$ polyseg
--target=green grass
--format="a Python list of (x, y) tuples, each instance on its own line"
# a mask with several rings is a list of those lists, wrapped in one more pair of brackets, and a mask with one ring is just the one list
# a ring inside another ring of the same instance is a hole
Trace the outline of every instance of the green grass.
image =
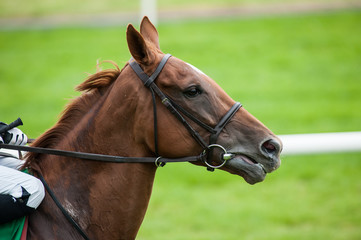
[[(342, 12), (334, 14), (261, 18), (257, 19), (191, 22), (159, 25), (161, 46), (164, 51), (193, 64), (211, 76), (235, 99), (242, 102), (247, 109), (278, 134), (343, 131), (360, 131), (361, 121), (361, 47), (361, 12)], [(345, 239), (360, 239), (361, 205), (361, 187), (359, 178), (361, 171), (361, 153), (342, 154), (284, 157), (281, 168), (267, 177), (264, 183), (251, 186), (238, 177), (221, 172), (209, 173), (205, 169), (188, 164), (170, 164), (158, 171), (148, 213), (137, 239)], [(86, 78), (85, 72), (95, 72), (96, 59), (114, 60), (121, 66), (130, 58), (125, 41), (125, 28), (91, 28), (29, 31), (0, 31), (0, 121), (10, 122), (20, 115), (26, 124), (21, 128), (31, 137), (36, 137), (52, 125), (66, 102), (76, 94), (72, 88)]]
[(284, 157), (282, 167), (274, 173), (268, 176), (265, 182), (252, 186), (246, 184), (239, 178), (220, 171), (209, 173), (205, 169), (189, 166), (185, 164), (170, 164), (163, 169), (158, 170), (155, 187), (150, 206), (138, 238), (143, 240), (152, 239), (230, 239), (284, 240), (305, 239), (360, 239), (361, 233), (359, 226), (361, 219), (360, 201), (361, 197), (361, 183), (359, 179), (361, 165), (360, 154), (343, 154), (341, 155), (330, 155), (299, 157)]
[[(50, 0), (33, 0), (29, 1), (23, 0), (2, 0), (0, 3), (0, 17), (32, 17), (52, 15), (71, 15), (94, 14), (102, 14), (112, 12), (120, 12), (139, 11), (140, 7), (140, 1), (114, 0), (105, 0), (99, 1), (93, 0), (89, 1), (69, 0), (56, 1)], [(223, 1), (215, 0), (157, 0), (157, 6), (159, 10), (174, 9), (184, 8), (188, 9), (195, 8), (201, 10), (205, 8), (216, 7), (225, 7), (254, 4), (291, 3), (302, 3), (306, 1), (302, 0), (221, 0)], [(315, 0), (312, 2), (323, 3), (331, 3), (335, 0)], [(342, 0), (347, 2), (351, 2), (356, 0)]]
[[(164, 52), (168, 52), (197, 66), (212, 77), (233, 97), (244, 104), (246, 108), (272, 128), (277, 134), (313, 132), (346, 131), (358, 131), (361, 125), (360, 97), (361, 55), (360, 32), (357, 28), (361, 22), (360, 14), (356, 12), (319, 16), (271, 18), (248, 20), (173, 24), (160, 26), (160, 41)], [(0, 101), (5, 104), (1, 106), (2, 114), (7, 122), (20, 115), (24, 118), (26, 124), (23, 128), (35, 137), (53, 124), (57, 116), (69, 98), (76, 94), (72, 89), (86, 77), (85, 72), (94, 72), (96, 59), (113, 59), (121, 66), (130, 58), (126, 45), (124, 28), (104, 28), (102, 29), (69, 29), (34, 31), (2, 31), (0, 37), (0, 87), (2, 91)]]
[[(278, 133), (326, 132), (331, 131), (350, 131), (359, 130), (361, 125), (361, 111), (357, 111), (361, 103), (361, 66), (361, 43), (360, 39), (361, 33), (357, 27), (361, 22), (360, 13), (345, 14), (303, 17), (291, 17), (211, 23), (183, 25), (176, 28), (172, 25), (164, 30), (172, 39), (166, 42), (161, 38), (163, 46), (171, 52), (179, 48), (183, 50), (176, 56), (188, 60), (214, 78), (232, 96), (243, 103), (259, 118), (269, 124)], [(180, 33), (188, 37), (179, 38)]]

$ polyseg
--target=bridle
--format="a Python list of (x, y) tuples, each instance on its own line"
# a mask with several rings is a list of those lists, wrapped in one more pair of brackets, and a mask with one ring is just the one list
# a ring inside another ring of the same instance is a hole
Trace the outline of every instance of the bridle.
[[(129, 64), (136, 74), (142, 81), (146, 87), (150, 89), (152, 96), (153, 105), (154, 125), (155, 157), (124, 157), (108, 155), (70, 151), (46, 148), (12, 145), (0, 143), (0, 148), (54, 155), (77, 158), (96, 161), (119, 163), (146, 163), (153, 162), (158, 167), (163, 166), (168, 162), (197, 162), (201, 161), (207, 165), (207, 169), (211, 171), (224, 165), (228, 159), (233, 158), (233, 154), (228, 153), (224, 147), (216, 143), (218, 137), (223, 129), (242, 105), (238, 101), (233, 105), (227, 113), (223, 116), (215, 127), (211, 127), (200, 120), (187, 111), (162, 92), (154, 82), (161, 72), (171, 55), (166, 53), (151, 76), (148, 76), (134, 59), (129, 60)], [(161, 100), (161, 101), (167, 108), (185, 127), (191, 135), (203, 149), (201, 155), (178, 158), (164, 158), (159, 156), (158, 143), (158, 134), (156, 98), (155, 93)], [(57, 199), (55, 195), (50, 188), (41, 174), (37, 173), (44, 186), (55, 203), (67, 219), (76, 229), (84, 239), (90, 239), (84, 231), (68, 213)], [(208, 144), (192, 126), (188, 122), (183, 115), (201, 127), (210, 132), (209, 142)], [(223, 151), (222, 158), (223, 161), (220, 165), (214, 166), (209, 163), (214, 148), (219, 148)], [(9, 129), (23, 124), (14, 125), (13, 123), (8, 125)]]
[[(155, 153), (158, 158), (161, 158), (158, 153), (157, 114), (157, 109), (156, 105), (155, 94), (161, 99), (162, 104), (166, 106), (169, 111), (182, 123), (191, 135), (202, 148), (204, 156), (202, 158), (203, 162), (207, 165), (207, 169), (212, 171), (216, 168), (222, 167), (232, 156), (232, 154), (227, 153), (226, 149), (222, 146), (216, 143), (218, 137), (223, 129), (242, 105), (238, 101), (233, 105), (227, 113), (223, 116), (215, 127), (211, 127), (200, 120), (187, 111), (182, 107), (174, 102), (171, 98), (164, 94), (154, 82), (162, 71), (168, 60), (172, 56), (169, 54), (165, 54), (154, 72), (149, 76), (145, 73), (139, 64), (132, 58), (129, 62), (129, 64), (138, 77), (140, 78), (144, 85), (150, 89), (152, 96), (153, 104), (154, 126), (154, 131)], [(216, 166), (211, 165), (208, 161), (211, 157), (213, 148), (219, 148), (224, 152), (222, 156), (223, 161), (220, 165)], [(206, 142), (200, 135), (187, 121), (182, 114), (204, 129), (211, 133), (210, 135), (208, 145)]]
[[(82, 152), (61, 150), (48, 148), (34, 147), (5, 144), (0, 143), (0, 148), (31, 152), (77, 158), (95, 161), (119, 163), (148, 163), (153, 162), (157, 167), (162, 166), (168, 162), (193, 162), (202, 161), (207, 165), (209, 170), (213, 170), (224, 165), (227, 160), (231, 159), (233, 155), (228, 153), (224, 147), (216, 143), (219, 135), (223, 129), (242, 105), (238, 101), (233, 105), (227, 113), (223, 116), (215, 127), (211, 127), (200, 120), (187, 111), (162, 92), (154, 82), (171, 56), (170, 54), (165, 54), (161, 61), (151, 76), (148, 76), (134, 59), (129, 60), (129, 64), (139, 78), (141, 79), (145, 86), (149, 88), (152, 94), (154, 118), (154, 130), (155, 152), (156, 157), (125, 157)], [(158, 95), (162, 102), (167, 108), (186, 128), (191, 135), (202, 148), (203, 152), (197, 156), (192, 156), (177, 158), (167, 158), (159, 156), (158, 145), (158, 141), (157, 110), (155, 97), (155, 94)], [(217, 166), (213, 166), (206, 161), (210, 159), (213, 148), (219, 148), (224, 152), (222, 156), (223, 162)], [(200, 135), (188, 122), (183, 115), (209, 132), (210, 132), (209, 143), (207, 144), (206, 142)], [(20, 125), (17, 120), (17, 125), (15, 126), (15, 122), (8, 125), (11, 128)]]

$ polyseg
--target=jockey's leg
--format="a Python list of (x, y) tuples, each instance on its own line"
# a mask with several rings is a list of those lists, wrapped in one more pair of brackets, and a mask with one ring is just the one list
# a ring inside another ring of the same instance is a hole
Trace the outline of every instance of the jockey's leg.
[(25, 201), (24, 202), (23, 198), (17, 199), (10, 195), (0, 194), (0, 224), (6, 223), (24, 216), (28, 215), (34, 211), (35, 211), (35, 208), (28, 207), (26, 204), (27, 197), (24, 197)]
[(30, 175), (8, 167), (0, 166), (0, 223), (15, 219), (19, 217), (24, 216), (32, 212), (39, 206), (45, 195), (44, 188), (40, 180)]

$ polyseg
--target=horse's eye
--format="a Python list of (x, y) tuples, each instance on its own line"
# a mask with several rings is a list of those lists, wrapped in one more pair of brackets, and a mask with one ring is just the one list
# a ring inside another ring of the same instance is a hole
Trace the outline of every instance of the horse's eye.
[(202, 92), (200, 88), (196, 86), (193, 86), (187, 89), (187, 90), (183, 92), (184, 95), (189, 98), (193, 98), (201, 94)]

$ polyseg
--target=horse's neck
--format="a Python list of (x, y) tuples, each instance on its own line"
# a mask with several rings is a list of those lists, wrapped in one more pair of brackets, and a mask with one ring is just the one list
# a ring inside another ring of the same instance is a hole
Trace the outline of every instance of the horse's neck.
[(99, 176), (95, 176), (93, 187), (90, 191), (89, 205), (93, 207), (92, 212), (91, 228), (96, 234), (98, 239), (104, 239), (104, 233), (110, 234), (107, 239), (131, 239), (135, 237), (142, 222), (150, 199), (155, 173), (155, 169), (152, 165), (146, 164), (129, 164), (121, 166), (108, 165), (107, 168), (113, 174)]
[[(101, 163), (76, 159), (62, 159), (57, 157), (49, 156), (50, 159), (46, 159), (42, 167), (42, 171), (44, 176), (64, 207), (92, 239), (133, 239), (136, 235), (144, 217), (150, 198), (156, 169), (154, 165), (150, 164), (131, 164)], [(38, 225), (49, 226), (46, 231), (37, 227), (33, 228), (36, 236), (46, 234), (47, 239), (56, 239), (58, 236), (61, 239), (73, 239), (72, 236), (79, 236), (73, 227), (66, 221), (64, 216), (57, 210), (52, 200), (47, 196), (38, 211), (31, 220), (30, 227)]]
[[(143, 219), (150, 199), (156, 168), (153, 164), (126, 164), (102, 163), (76, 159), (69, 159), (52, 156), (46, 156), (41, 163), (40, 168), (45, 178), (65, 208), (92, 239), (134, 239)], [(128, 119), (122, 124), (118, 124), (119, 120), (114, 120), (115, 116), (108, 116), (108, 121), (104, 118), (89, 115), (82, 119), (83, 124), (77, 124), (84, 127), (77, 127), (62, 141), (57, 145), (60, 149), (111, 154), (122, 156), (146, 156), (146, 150), (140, 146), (136, 147), (137, 143), (129, 137), (131, 129), (129, 123), (133, 119)], [(66, 221), (64, 216), (57, 210), (52, 200), (47, 196), (37, 213), (31, 218), (30, 227), (33, 232), (31, 236), (42, 235), (49, 239), (54, 239), (58, 237), (62, 239), (75, 239), (72, 237), (79, 235), (71, 225)], [(102, 112), (108, 109), (101, 107), (95, 109), (99, 116), (103, 116)], [(47, 230), (40, 230), (37, 226), (42, 225), (47, 226)], [(96, 128), (95, 121), (98, 126), (103, 123), (101, 132)], [(126, 111), (132, 111), (127, 104)], [(116, 128), (117, 134), (112, 133)]]
[[(59, 177), (47, 176), (49, 184), (66, 210), (78, 223), (85, 231), (91, 239), (134, 239), (142, 222), (150, 199), (155, 172), (155, 167), (149, 164), (116, 164), (106, 163), (102, 164), (83, 161), (79, 164), (72, 164), (59, 171)], [(69, 224), (61, 213), (56, 208), (52, 200), (47, 196), (39, 209), (31, 220), (30, 227), (34, 225), (35, 235), (43, 235), (48, 236), (44, 239), (78, 239), (71, 236), (79, 236), (75, 231), (74, 227)], [(38, 225), (48, 227), (48, 230), (43, 229), (39, 230)], [(54, 164), (53, 167), (58, 170), (58, 164)]]

